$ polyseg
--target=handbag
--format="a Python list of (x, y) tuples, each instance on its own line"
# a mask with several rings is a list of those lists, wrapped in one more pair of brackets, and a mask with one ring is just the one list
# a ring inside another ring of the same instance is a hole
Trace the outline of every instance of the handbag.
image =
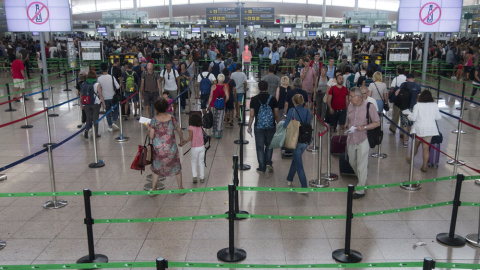
[[(370, 147), (371, 148), (373, 148), (381, 143), (383, 139), (383, 131), (382, 131), (380, 126), (370, 130), (367, 130), (367, 136)], [(370, 124), (371, 122), (369, 114), (370, 102), (367, 105), (367, 115), (366, 113), (367, 120), (367, 124)]]
[(443, 135), (439, 130), (437, 121), (436, 120), (436, 124), (439, 135), (433, 136), (431, 140), (431, 144), (441, 144), (443, 141)]
[(386, 101), (384, 100), (382, 95), (381, 95), (377, 86), (376, 87), (376, 83), (372, 83), (374, 84), (376, 88), (378, 93), (382, 99), (383, 103), (383, 111), (384, 109), (387, 113), (389, 110), (389, 108), (388, 101)]
[(140, 145), (139, 144), (137, 153), (131, 165), (131, 169), (136, 170), (140, 170), (142, 175), (142, 173), (143, 169), (147, 166), (146, 165), (152, 164), (152, 157), (153, 145), (150, 143), (147, 145), (148, 134), (145, 139), (144, 145)]
[[(299, 136), (300, 122), (296, 120), (293, 116), (288, 125), (286, 129), (286, 136), (284, 144), (284, 147), (288, 149), (295, 149), (297, 145)], [(292, 114), (294, 115), (293, 110), (292, 109)]]
[(271, 149), (281, 148), (284, 145), (286, 137), (286, 128), (284, 128), (284, 121), (280, 121), (277, 125), (276, 131), (272, 140), (269, 147)]
[(114, 79), (113, 75), (111, 75), (112, 81), (112, 85), (114, 92), (114, 94), (112, 100), (113, 104), (116, 104), (120, 102), (122, 102), (127, 98), (121, 94), (120, 90), (115, 87)]

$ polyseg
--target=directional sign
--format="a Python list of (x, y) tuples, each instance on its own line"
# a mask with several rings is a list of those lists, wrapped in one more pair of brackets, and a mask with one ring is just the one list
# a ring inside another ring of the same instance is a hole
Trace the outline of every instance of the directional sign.
[(70, 32), (72, 27), (71, 21), (69, 0), (4, 0), (6, 17), (7, 19), (8, 30), (12, 32)]
[(398, 32), (458, 32), (460, 28), (463, 0), (402, 0), (400, 3), (398, 19)]
[[(230, 8), (206, 8), (206, 17), (207, 23), (235, 24), (238, 24), (240, 21), (240, 8), (228, 7)], [(253, 24), (274, 23), (275, 18), (274, 13), (274, 8), (242, 8), (241, 12), (241, 16), (242, 24)]]

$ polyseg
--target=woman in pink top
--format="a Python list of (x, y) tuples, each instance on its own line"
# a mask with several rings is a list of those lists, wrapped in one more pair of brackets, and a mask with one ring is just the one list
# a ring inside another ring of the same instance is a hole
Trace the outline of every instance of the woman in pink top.
[(197, 182), (197, 165), (200, 169), (200, 182), (204, 183), (205, 179), (204, 172), (205, 147), (204, 146), (203, 131), (202, 126), (203, 128), (202, 117), (198, 114), (194, 114), (190, 116), (188, 131), (189, 131), (189, 137), (185, 143), (192, 141), (191, 142), (191, 165), (192, 169), (193, 183), (196, 184)]
[(315, 70), (307, 64), (304, 69), (302, 69), (300, 73), (300, 77), (302, 80), (302, 89), (306, 91), (312, 99), (312, 96), (314, 92), (314, 86), (316, 79)]
[(248, 74), (252, 57), (252, 54), (250, 50), (249, 52), (248, 45), (245, 45), (245, 49), (242, 53), (242, 57), (244, 70), (248, 77)]

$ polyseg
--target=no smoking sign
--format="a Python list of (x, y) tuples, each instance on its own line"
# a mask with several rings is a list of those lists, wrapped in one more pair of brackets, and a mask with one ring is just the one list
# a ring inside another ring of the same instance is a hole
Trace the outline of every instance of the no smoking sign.
[(49, 18), (49, 12), (48, 8), (44, 3), (38, 2), (32, 2), (27, 8), (27, 15), (30, 21), (35, 24), (40, 25), (41, 25), (47, 22)]
[(421, 22), (426, 25), (433, 25), (437, 23), (440, 20), (442, 12), (441, 13), (441, 8), (438, 4), (433, 2), (429, 2), (422, 6), (420, 10), (419, 15)]

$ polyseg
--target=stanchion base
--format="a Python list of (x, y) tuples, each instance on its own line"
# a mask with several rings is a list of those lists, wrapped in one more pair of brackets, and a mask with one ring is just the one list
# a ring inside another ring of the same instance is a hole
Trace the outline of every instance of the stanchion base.
[[(151, 174), (146, 176), (146, 181), (148, 182), (152, 182), (153, 175)], [(160, 177), (160, 175), (158, 180), (161, 181), (167, 180), (166, 179), (166, 177)]]
[(460, 236), (455, 234), (452, 238), (450, 236), (449, 238), (449, 233), (441, 233), (436, 236), (437, 241), (445, 245), (450, 246), (464, 246), (466, 243), (466, 239)]
[(329, 182), (327, 181), (323, 181), (320, 179), (309, 180), (309, 184), (311, 187), (322, 188), (329, 187)]
[(314, 153), (318, 152), (318, 147), (314, 146), (316, 147), (310, 146), (305, 149), (310, 152)]
[(217, 258), (222, 261), (227, 262), (238, 262), (244, 260), (246, 257), (246, 251), (242, 249), (234, 248), (234, 253), (232, 254), (229, 253), (229, 248), (224, 248), (217, 252)]
[(12, 112), (17, 110), (15, 109), (9, 109), (5, 110), (5, 112)]
[(70, 89), (65, 89), (62, 91), (73, 91)]
[(387, 158), (388, 156), (387, 154), (383, 153), (375, 153), (371, 155), (371, 157), (375, 158), (384, 159), (382, 158)]
[(5, 174), (0, 174), (0, 181), (6, 181), (7, 179), (7, 175)]
[[(480, 185), (480, 180), (475, 180), (475, 184), (478, 185)], [(1, 179), (1, 178), (0, 177), (0, 179)]]
[(100, 162), (96, 163), (91, 163), (89, 164), (89, 168), (100, 168), (105, 166), (105, 163), (103, 162)]
[(44, 146), (42, 147), (46, 147), (50, 145), (51, 146), (53, 146), (57, 144), (58, 143), (46, 143), (42, 145)]
[(43, 206), (43, 208), (48, 209), (56, 209), (64, 207), (68, 204), (67, 201), (63, 200), (58, 200), (54, 201), (47, 201)]
[[(240, 140), (236, 140), (235, 139), (234, 144), (239, 144), (242, 142)], [(243, 142), (244, 145), (249, 143), (250, 142), (244, 139)]]
[(46, 98), (40, 98), (37, 100), (43, 100), (41, 101), (45, 100), (48, 100), (48, 98), (44, 97)]
[(33, 125), (24, 125), (20, 127), (23, 129), (33, 128)]
[(478, 234), (467, 234), (465, 238), (468, 244), (473, 246), (476, 247), (480, 247), (480, 243), (479, 236)]
[(244, 165), (239, 165), (239, 168), (238, 169), (242, 171), (249, 170), (251, 169), (251, 166), (246, 164), (242, 164)]
[(95, 259), (91, 261), (88, 255), (83, 257), (79, 259), (78, 259), (76, 263), (107, 263), (108, 261), (108, 257), (104, 255), (100, 254), (95, 254)]
[(345, 263), (357, 263), (361, 261), (362, 259), (362, 254), (359, 252), (354, 250), (350, 250), (350, 254), (349, 255), (345, 254), (345, 249), (337, 249), (339, 250), (335, 250), (332, 254), (332, 258), (336, 260), (337, 261)]
[(49, 117), (57, 117), (60, 115), (58, 114), (48, 114)]
[[(454, 134), (458, 133), (458, 130), (453, 130), (452, 133), (456, 133)], [(461, 134), (465, 134), (467, 133), (462, 130), (461, 131)]]
[(114, 141), (119, 142), (124, 142), (129, 141), (129, 137), (118, 137), (114, 139), (116, 140)]
[[(152, 183), (148, 183), (144, 185), (144, 191), (150, 191), (152, 188)], [(161, 190), (165, 189), (165, 185), (161, 183), (157, 183), (157, 190)]]
[[(243, 210), (239, 210), (239, 212), (235, 214), (247, 214), (248, 216), (249, 212)], [(234, 220), (243, 220), (247, 218), (239, 217), (235, 217)], [(229, 213), (228, 211), (224, 213), (228, 215)], [(228, 217), (225, 218), (228, 220)]]
[(412, 184), (408, 185), (402, 185), (399, 187), (405, 190), (412, 191), (416, 191), (421, 189), (421, 185), (419, 184)]
[(0, 240), (0, 250), (4, 248), (5, 248), (6, 244), (7, 244), (6, 241)]
[(459, 166), (461, 166), (465, 165), (465, 161), (461, 160), (457, 160), (459, 161), (457, 163), (456, 161), (452, 159), (452, 160), (447, 161), (447, 164)]
[(328, 174), (324, 173), (326, 174), (322, 174), (321, 179), (328, 181), (334, 181), (338, 180), (338, 175), (331, 173), (332, 174)]

